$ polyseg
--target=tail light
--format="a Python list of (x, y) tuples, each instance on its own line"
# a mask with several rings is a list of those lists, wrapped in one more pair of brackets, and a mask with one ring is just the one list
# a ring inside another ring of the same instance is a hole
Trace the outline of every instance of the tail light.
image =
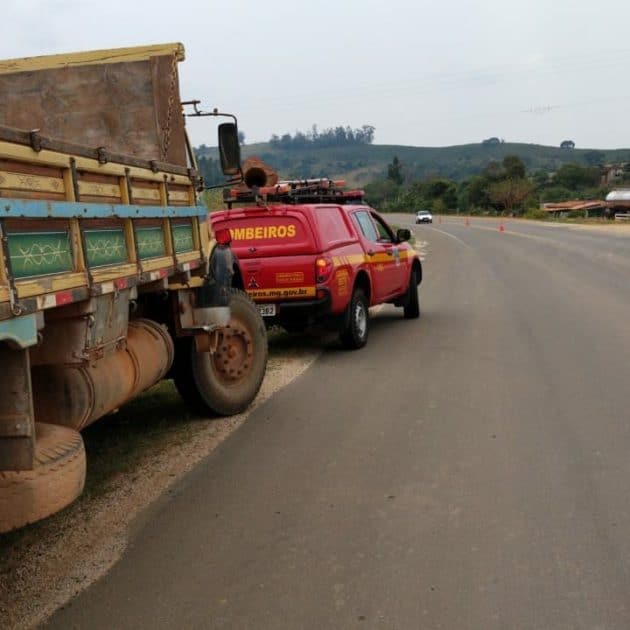
[(215, 238), (218, 244), (223, 245), (229, 245), (232, 241), (230, 230), (225, 228), (223, 229), (217, 229), (215, 232)]
[(316, 264), (316, 281), (319, 283), (325, 282), (330, 276), (332, 272), (333, 268), (332, 260), (327, 257), (321, 257), (316, 260), (315, 266)]

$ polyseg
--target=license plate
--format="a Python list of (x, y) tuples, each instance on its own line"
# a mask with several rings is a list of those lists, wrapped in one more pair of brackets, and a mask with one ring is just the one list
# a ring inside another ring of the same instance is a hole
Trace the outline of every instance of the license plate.
[(276, 315), (276, 304), (258, 304), (257, 306), (260, 313), (264, 317), (272, 317)]

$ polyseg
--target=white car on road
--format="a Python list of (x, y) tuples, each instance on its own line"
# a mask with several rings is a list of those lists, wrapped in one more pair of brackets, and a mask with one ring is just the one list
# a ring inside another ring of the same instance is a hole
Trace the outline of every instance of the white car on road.
[(432, 223), (432, 213), (426, 210), (421, 210), (417, 212), (416, 217), (415, 223), (417, 224), (422, 223)]

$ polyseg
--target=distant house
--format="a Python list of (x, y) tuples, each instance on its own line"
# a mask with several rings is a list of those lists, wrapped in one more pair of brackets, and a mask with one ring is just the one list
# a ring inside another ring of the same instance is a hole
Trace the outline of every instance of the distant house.
[(602, 200), (571, 200), (562, 202), (550, 203), (546, 203), (542, 205), (542, 209), (551, 215), (561, 218), (565, 218), (572, 214), (574, 215), (579, 214), (585, 217), (606, 216), (608, 209), (608, 205), (606, 201)]
[(601, 178), (601, 184), (605, 186), (612, 184), (619, 180), (623, 177), (624, 173), (624, 165), (604, 165)]
[(564, 140), (560, 145), (561, 150), (562, 149), (574, 149), (575, 145), (574, 141), (570, 140)]

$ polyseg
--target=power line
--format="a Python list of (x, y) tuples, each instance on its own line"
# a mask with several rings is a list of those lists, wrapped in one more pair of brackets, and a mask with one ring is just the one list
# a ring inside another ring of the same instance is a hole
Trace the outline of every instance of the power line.
[(600, 70), (622, 66), (630, 67), (630, 49), (622, 49), (613, 51), (575, 55), (570, 57), (551, 58), (542, 64), (538, 63), (502, 64), (452, 72), (434, 72), (389, 82), (380, 80), (368, 79), (356, 79), (342, 86), (326, 87), (319, 82), (315, 82), (309, 91), (283, 90), (281, 94), (274, 88), (272, 93), (267, 95), (258, 93), (254, 101), (257, 109), (261, 106), (267, 105), (282, 109), (291, 109), (301, 105), (315, 105), (325, 103), (349, 103), (362, 102), (367, 98), (385, 95), (393, 96), (400, 95), (416, 96), (436, 94), (471, 88), (476, 88), (513, 82), (523, 82), (524, 75), (545, 76), (578, 72), (583, 75), (585, 69)]

